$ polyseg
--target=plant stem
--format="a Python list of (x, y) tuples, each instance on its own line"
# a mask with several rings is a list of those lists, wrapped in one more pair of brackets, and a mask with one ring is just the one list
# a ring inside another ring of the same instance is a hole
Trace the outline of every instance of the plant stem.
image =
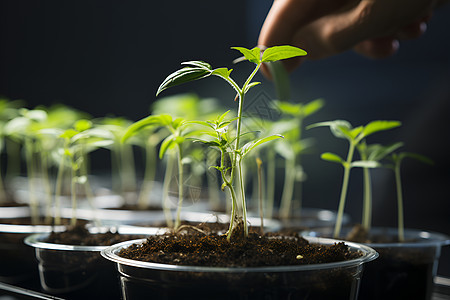
[(268, 154), (267, 159), (268, 157), (267, 166), (267, 189), (266, 191), (267, 197), (266, 214), (265, 214), (267, 218), (271, 219), (273, 216), (274, 203), (275, 193), (275, 182), (276, 164), (275, 159), (276, 155), (275, 151), (273, 147), (269, 147)]
[(174, 229), (176, 230), (180, 226), (181, 220), (181, 212), (183, 201), (183, 187), (184, 189), (183, 182), (183, 173), (182, 152), (182, 148), (180, 144), (177, 144), (178, 154), (178, 173), (179, 177), (178, 188), (179, 192), (178, 193), (178, 203), (177, 212), (176, 216)]
[(243, 222), (244, 222), (243, 226), (244, 230), (244, 236), (247, 237), (248, 235), (247, 213), (246, 205), (244, 181), (243, 171), (242, 164), (242, 157), (240, 157), (238, 162), (239, 176), (240, 189), (242, 205)]
[(32, 224), (37, 224), (39, 217), (38, 206), (38, 202), (36, 197), (35, 184), (35, 169), (33, 155), (33, 141), (29, 138), (25, 138), (25, 144), (26, 162), (28, 178), (29, 194), (29, 202), (31, 213)]
[(262, 188), (262, 162), (260, 158), (258, 157), (256, 160), (258, 171), (258, 192), (259, 204), (260, 218), (261, 226), (260, 225), (261, 236), (264, 232), (264, 212), (263, 207)]
[(152, 142), (151, 143), (149, 138), (146, 143), (145, 150), (145, 171), (143, 180), (138, 200), (138, 207), (142, 209), (147, 207), (150, 201), (150, 194), (153, 187), (153, 183), (155, 179), (156, 167), (155, 169), (156, 161), (156, 155), (155, 148)]
[(290, 159), (285, 159), (285, 177), (283, 190), (281, 202), (280, 207), (280, 217), (283, 219), (288, 219), (290, 214), (291, 208), (291, 204), (294, 190), (295, 176), (295, 158)]
[(76, 192), (76, 170), (74, 166), (74, 159), (75, 158), (71, 157), (71, 167), (72, 165), (71, 172), (71, 194), (72, 212), (71, 225), (74, 226), (76, 225), (77, 221), (76, 211), (77, 207)]
[[(372, 213), (371, 215), (372, 207), (372, 202), (371, 181), (370, 170), (367, 168), (363, 168), (364, 184), (364, 193), (363, 208), (363, 212), (362, 225), (365, 230), (369, 231), (371, 229), (371, 225)], [(362, 157), (363, 161), (367, 158)]]
[(346, 197), (348, 186), (350, 172), (351, 168), (351, 164), (353, 157), (355, 146), (354, 142), (350, 142), (349, 151), (347, 157), (347, 159), (344, 165), (344, 172), (343, 181), (340, 198), (337, 217), (335, 228), (333, 236), (334, 238), (338, 238), (340, 235), (345, 204)]
[(166, 170), (164, 179), (163, 190), (163, 202), (162, 204), (164, 213), (166, 220), (167, 226), (169, 227), (173, 227), (173, 222), (170, 209), (168, 206), (168, 202), (169, 194), (168, 196), (170, 182), (174, 165), (174, 160), (173, 156), (169, 154), (168, 157), (166, 166)]
[(394, 172), (395, 170), (395, 177), (397, 194), (398, 210), (398, 238), (400, 242), (404, 242), (404, 225), (403, 204), (403, 199), (401, 182), (400, 169), (400, 160), (396, 162)]
[(65, 156), (63, 155), (59, 163), (56, 181), (55, 186), (55, 196), (54, 194), (55, 200), (54, 199), (55, 205), (55, 214), (54, 221), (55, 225), (60, 225), (61, 223), (61, 198), (60, 200), (61, 194), (62, 186), (64, 170), (64, 166)]

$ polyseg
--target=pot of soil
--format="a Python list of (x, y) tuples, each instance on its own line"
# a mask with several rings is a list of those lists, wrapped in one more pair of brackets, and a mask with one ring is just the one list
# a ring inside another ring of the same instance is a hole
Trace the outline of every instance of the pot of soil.
[(25, 238), (25, 244), (32, 247), (28, 247), (35, 251), (35, 256), (37, 261), (41, 288), (47, 293), (72, 298), (84, 297), (93, 298), (117, 299), (119, 295), (119, 289), (113, 264), (109, 263), (101, 258), (100, 251), (113, 244), (121, 241), (133, 239), (137, 237), (141, 238), (153, 232), (152, 229), (145, 229), (140, 232), (127, 230), (115, 229), (81, 226), (74, 226), (62, 232), (57, 232), (34, 234)]
[[(182, 225), (193, 226), (197, 226), (200, 224), (205, 224), (209, 226), (213, 224), (215, 229), (222, 232), (226, 232), (229, 226), (230, 216), (225, 214), (219, 214), (207, 212), (201, 212), (183, 211), (180, 215)], [(163, 228), (168, 227), (164, 212), (159, 210), (159, 214), (154, 213), (152, 216), (146, 219), (138, 219), (120, 226), (123, 228), (130, 228), (130, 230), (135, 227), (148, 227)], [(277, 231), (282, 228), (281, 224), (278, 220), (272, 219), (263, 219), (264, 231), (271, 232)], [(257, 217), (249, 217), (247, 220), (250, 226), (255, 228), (256, 230), (260, 230), (261, 224), (261, 219)], [(172, 219), (175, 219), (176, 213), (172, 210)]]
[(151, 294), (156, 299), (313, 299), (356, 299), (360, 279), (362, 274), (363, 264), (376, 258), (378, 254), (370, 247), (353, 243), (341, 243), (335, 240), (309, 237), (305, 239), (297, 235), (284, 236), (273, 234), (260, 235), (252, 231), (247, 238), (237, 237), (228, 241), (226, 236), (195, 230), (189, 230), (182, 233), (174, 234), (153, 235), (144, 240), (137, 240), (120, 243), (102, 250), (102, 254), (106, 259), (114, 262), (119, 272), (123, 299), (140, 299)]
[(37, 267), (32, 249), (23, 244), (23, 239), (27, 236), (34, 233), (47, 233), (53, 231), (61, 231), (65, 229), (65, 226), (61, 226), (41, 225), (33, 225), (31, 221), (31, 210), (27, 205), (24, 206), (0, 207), (0, 281), (12, 284), (28, 281), (37, 278)]
[[(347, 233), (348, 232), (346, 240), (354, 240), (362, 243), (376, 250), (379, 254), (379, 259), (368, 265), (364, 272), (364, 277), (361, 283), (360, 295), (361, 299), (375, 300), (381, 299), (385, 300), (394, 299), (419, 299), (428, 300), (432, 299), (433, 288), (441, 251), (441, 247), (450, 244), (450, 237), (443, 234), (425, 231), (410, 229), (404, 229), (404, 242), (399, 242), (398, 237), (398, 230), (395, 228), (372, 228), (368, 234), (358, 229), (359, 225), (351, 230), (346, 228)], [(332, 233), (316, 232), (310, 232), (308, 235), (330, 236)]]
[[(294, 230), (299, 231), (317, 228), (330, 227), (334, 226), (336, 222), (337, 214), (335, 211), (328, 210), (324, 209), (314, 208), (302, 208), (300, 213), (295, 213), (291, 216), (287, 218), (283, 218), (277, 215), (274, 219), (280, 221), (283, 230)], [(344, 214), (342, 220), (343, 224), (347, 224), (350, 222), (350, 218), (348, 214)]]

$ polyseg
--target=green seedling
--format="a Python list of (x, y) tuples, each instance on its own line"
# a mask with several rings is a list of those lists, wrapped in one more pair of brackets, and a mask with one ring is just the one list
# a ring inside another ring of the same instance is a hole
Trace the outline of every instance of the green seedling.
[(111, 165), (112, 185), (114, 190), (125, 198), (126, 202), (135, 202), (136, 194), (136, 176), (134, 155), (133, 151), (132, 144), (126, 144), (121, 142), (128, 128), (132, 122), (122, 117), (104, 117), (99, 119), (93, 120), (96, 128), (105, 130), (110, 132), (114, 138), (114, 142), (110, 145), (109, 149), (111, 152)]
[[(310, 148), (311, 142), (302, 138), (303, 123), (305, 118), (315, 113), (323, 107), (324, 103), (322, 99), (318, 99), (305, 104), (302, 103), (294, 104), (284, 101), (276, 101), (275, 104), (284, 116), (279, 122), (287, 122), (291, 127), (282, 133), (286, 138), (274, 148), (285, 160), (285, 177), (279, 213), (280, 217), (285, 219), (290, 217), (292, 209), (292, 200), (294, 197), (294, 187), (301, 188), (301, 183), (304, 177), (301, 165), (301, 154), (305, 153)], [(300, 209), (302, 200), (301, 193), (298, 193), (295, 198), (299, 203)], [(299, 182), (295, 186), (295, 180)]]
[[(181, 210), (183, 202), (183, 153), (183, 149), (182, 145), (186, 138), (193, 134), (189, 127), (184, 119), (178, 118), (173, 119), (171, 115), (165, 114), (159, 115), (151, 115), (131, 125), (123, 137), (122, 141), (124, 142), (137, 132), (147, 127), (164, 127), (170, 134), (162, 141), (159, 154), (161, 160), (169, 150), (175, 150), (177, 155), (178, 169), (178, 206), (175, 221), (173, 227), (175, 230), (180, 226), (181, 220)], [(166, 213), (167, 224), (172, 227), (172, 221), (167, 203), (169, 183), (170, 183), (173, 159), (173, 157), (169, 154), (168, 162), (166, 169), (163, 191), (163, 208)]]
[[(19, 115), (19, 109), (21, 105), (21, 101), (11, 101), (7, 99), (0, 99), (0, 153), (6, 152), (7, 156), (7, 162), (5, 174), (5, 178), (7, 179), (13, 176), (13, 174), (18, 174), (20, 167), (19, 152), (19, 144), (9, 137), (5, 131), (5, 127), (8, 122), (13, 119)], [(3, 175), (3, 171), (0, 171), (0, 203), (6, 202), (8, 199)], [(2, 170), (3, 170), (3, 166), (0, 166), (0, 170)]]
[(55, 224), (60, 224), (60, 215), (59, 215), (61, 188), (64, 175), (66, 169), (70, 170), (71, 194), (72, 212), (71, 225), (75, 225), (77, 221), (76, 211), (77, 207), (77, 192), (76, 188), (77, 184), (83, 185), (88, 201), (93, 209), (92, 199), (93, 197), (88, 178), (88, 154), (100, 148), (105, 148), (110, 146), (114, 141), (114, 137), (109, 131), (99, 128), (92, 127), (92, 123), (90, 120), (82, 119), (75, 122), (74, 127), (66, 130), (61, 133), (59, 137), (63, 142), (63, 146), (56, 151), (59, 156), (59, 163), (55, 188), (55, 206), (56, 210), (55, 217)]
[[(222, 130), (228, 125), (219, 126), (224, 122), (225, 115), (223, 115), (216, 120), (221, 122), (207, 122), (203, 125), (209, 126), (216, 134), (216, 137), (210, 142), (221, 151), (221, 163), (218, 169), (220, 171), (223, 182), (223, 188), (229, 189), (232, 200), (232, 209), (230, 221), (230, 228), (226, 236), (230, 239), (234, 230), (235, 219), (237, 219), (237, 199), (235, 191), (234, 181), (237, 177), (239, 180), (238, 186), (242, 203), (242, 215), (244, 227), (244, 236), (248, 235), (245, 197), (242, 167), (242, 160), (246, 153), (258, 145), (281, 136), (274, 136), (257, 141), (253, 141), (241, 146), (243, 105), (245, 96), (250, 89), (261, 83), (252, 81), (259, 70), (262, 64), (289, 58), (306, 55), (305, 50), (290, 46), (276, 46), (267, 49), (263, 52), (257, 47), (250, 49), (239, 47), (232, 47), (232, 49), (239, 51), (244, 57), (244, 59), (255, 64), (255, 68), (240, 87), (231, 76), (232, 70), (224, 67), (222, 68), (213, 69), (210, 64), (202, 61), (191, 61), (182, 63), (185, 67), (169, 75), (158, 88), (157, 95), (166, 89), (180, 84), (212, 76), (216, 76), (226, 81), (234, 90), (237, 94), (235, 98), (238, 104), (236, 124), (236, 134), (234, 138), (230, 139), (224, 139)], [(226, 157), (230, 159), (230, 165), (225, 165)]]
[(343, 166), (344, 172), (339, 203), (336, 223), (333, 236), (337, 239), (340, 235), (340, 234), (349, 180), (350, 174), (350, 170), (355, 167), (370, 168), (380, 167), (380, 164), (376, 161), (363, 160), (355, 161), (353, 159), (354, 153), (356, 148), (364, 139), (373, 134), (381, 131), (385, 131), (402, 125), (399, 121), (383, 121), (381, 120), (373, 121), (364, 126), (360, 126), (353, 128), (349, 122), (342, 120), (334, 120), (336, 121), (322, 122), (310, 125), (306, 128), (325, 127), (329, 127), (333, 135), (338, 138), (346, 139), (349, 143), (349, 147), (346, 159), (341, 158), (339, 155), (328, 152), (322, 154), (321, 158), (327, 161), (337, 163)]
[(405, 240), (404, 233), (403, 195), (402, 189), (401, 172), (401, 165), (402, 161), (406, 158), (412, 158), (427, 164), (433, 164), (433, 161), (426, 157), (422, 155), (414, 153), (406, 152), (399, 153), (393, 153), (388, 157), (392, 163), (387, 165), (386, 166), (394, 171), (397, 197), (398, 215), (398, 238), (401, 243)]
[[(367, 145), (365, 140), (357, 145), (357, 149), (359, 153), (361, 160), (366, 161), (370, 161), (379, 162), (403, 145), (401, 142), (386, 146), (375, 144)], [(372, 212), (372, 195), (371, 178), (370, 171), (368, 167), (363, 167), (363, 205), (362, 220), (361, 225), (367, 233), (371, 228)]]

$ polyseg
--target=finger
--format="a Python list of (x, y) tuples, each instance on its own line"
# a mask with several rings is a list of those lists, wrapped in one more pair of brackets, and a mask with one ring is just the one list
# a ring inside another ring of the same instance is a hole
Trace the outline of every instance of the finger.
[(413, 39), (417, 38), (423, 35), (425, 32), (427, 28), (427, 23), (423, 22), (418, 21), (420, 22), (415, 22), (408, 25), (404, 27), (397, 33), (397, 37), (404, 40)]
[[(293, 39), (298, 29), (328, 13), (342, 6), (351, 0), (275, 0), (267, 16), (261, 29), (258, 41), (258, 45), (268, 47), (278, 45), (283, 45), (288, 44), (302, 48), (302, 44), (296, 44)], [(292, 70), (301, 63), (302, 58), (294, 58), (285, 62), (288, 70)], [(269, 77), (271, 75), (267, 73), (267, 69), (263, 67), (262, 70), (265, 75)]]
[(355, 52), (369, 58), (377, 59), (384, 58), (391, 56), (397, 52), (399, 47), (399, 43), (398, 40), (392, 37), (385, 37), (383, 38), (379, 38), (367, 40), (359, 43), (353, 48)]

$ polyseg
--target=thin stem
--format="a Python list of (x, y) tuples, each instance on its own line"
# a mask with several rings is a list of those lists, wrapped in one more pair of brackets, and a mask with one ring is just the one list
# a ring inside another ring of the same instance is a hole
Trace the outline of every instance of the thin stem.
[(262, 188), (262, 162), (260, 158), (256, 158), (256, 160), (258, 171), (258, 194), (259, 204), (260, 218), (261, 226), (260, 225), (261, 236), (264, 232), (264, 212), (263, 207)]
[(25, 143), (26, 163), (28, 176), (29, 194), (29, 202), (31, 213), (32, 224), (37, 224), (39, 217), (38, 206), (38, 202), (36, 197), (35, 186), (35, 169), (33, 155), (33, 142), (30, 138), (26, 138)]
[(266, 213), (266, 217), (270, 219), (273, 217), (274, 202), (275, 194), (275, 180), (276, 167), (275, 158), (276, 154), (274, 148), (270, 147), (268, 151), (267, 172), (267, 200)]
[[(363, 215), (362, 222), (363, 228), (369, 231), (371, 227), (371, 221), (372, 217), (371, 213), (372, 209), (372, 202), (371, 181), (370, 170), (367, 168), (363, 168), (364, 184), (364, 190), (363, 211)], [(365, 158), (362, 159), (365, 160)]]
[(143, 180), (138, 200), (138, 207), (143, 209), (147, 207), (150, 201), (150, 194), (153, 187), (153, 183), (155, 179), (156, 169), (155, 167), (156, 163), (156, 154), (154, 144), (148, 141), (147, 142), (145, 148), (145, 171)]
[(295, 176), (295, 159), (285, 159), (285, 177), (283, 190), (281, 202), (280, 207), (280, 216), (283, 220), (289, 218), (290, 213), (291, 209), (291, 204), (294, 190)]
[(403, 204), (403, 198), (401, 182), (400, 169), (400, 161), (396, 162), (396, 163), (394, 171), (395, 171), (395, 177), (397, 194), (398, 210), (398, 237), (400, 242), (404, 242), (404, 225)]
[(239, 173), (239, 177), (240, 189), (242, 205), (243, 220), (244, 236), (247, 237), (248, 235), (247, 213), (245, 197), (245, 193), (244, 180), (242, 164), (242, 159), (243, 158), (239, 157), (238, 165)]
[(77, 221), (76, 211), (77, 209), (76, 190), (76, 170), (74, 166), (74, 159), (72, 156), (71, 161), (72, 159), (71, 164), (72, 168), (71, 169), (71, 194), (72, 212), (71, 225), (74, 226), (76, 225)]
[(59, 163), (56, 181), (55, 186), (55, 196), (54, 194), (55, 200), (54, 199), (55, 205), (55, 214), (54, 221), (55, 225), (61, 225), (61, 201), (60, 197), (61, 197), (62, 184), (64, 172), (64, 167), (65, 155), (63, 154)]
[(343, 181), (340, 198), (337, 217), (334, 233), (333, 237), (337, 239), (340, 235), (345, 204), (346, 197), (347, 193), (349, 178), (351, 168), (351, 164), (353, 157), (355, 146), (354, 142), (350, 142), (349, 150), (348, 154), (347, 159), (344, 165), (344, 172)]
[(181, 221), (181, 212), (183, 201), (183, 187), (184, 189), (183, 182), (183, 174), (182, 153), (182, 148), (180, 144), (176, 144), (178, 145), (177, 150), (178, 148), (178, 173), (179, 177), (178, 188), (178, 203), (177, 212), (176, 216), (174, 229), (176, 230), (180, 225)]
[(173, 222), (171, 214), (170, 209), (168, 206), (169, 190), (170, 180), (172, 176), (173, 167), (174, 163), (174, 159), (173, 156), (169, 154), (168, 157), (166, 166), (166, 170), (164, 179), (163, 190), (163, 198), (162, 196), (163, 201), (162, 205), (166, 220), (167, 226), (169, 227), (173, 227)]

